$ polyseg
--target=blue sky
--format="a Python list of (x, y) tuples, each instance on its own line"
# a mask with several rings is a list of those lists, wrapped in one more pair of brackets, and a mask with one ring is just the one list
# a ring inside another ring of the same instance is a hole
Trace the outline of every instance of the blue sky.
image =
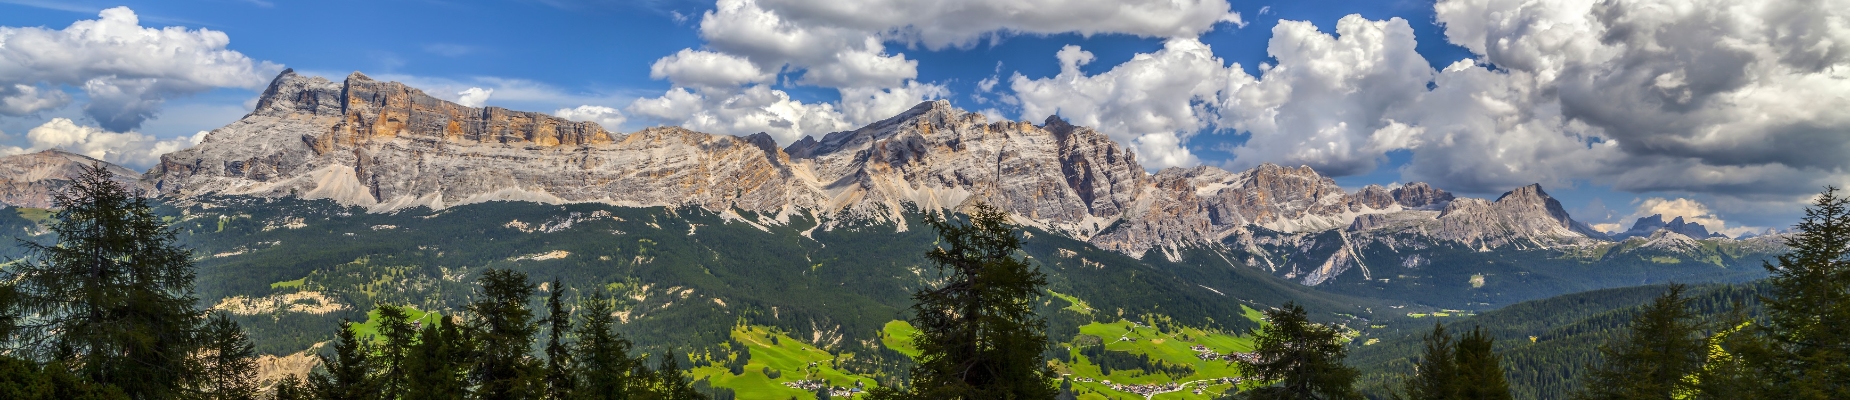
[[(1149, 1), (1034, 0), (969, 14), (982, 2), (948, 0), (939, 8), (882, 9), (890, 0), (847, 4), (813, 0), (625, 1), (266, 0), (66, 1), (0, 0), (0, 27), (52, 37), (113, 7), (125, 6), (143, 29), (178, 27), (172, 42), (201, 56), (106, 53), (55, 66), (45, 55), (105, 51), (69, 42), (19, 42), (29, 35), (13, 34), (14, 53), (0, 52), (1, 100), (16, 100), (0, 110), (0, 151), (57, 147), (94, 151), (136, 168), (245, 113), (263, 84), (283, 66), (337, 80), (352, 71), (413, 84), (439, 97), (597, 121), (622, 132), (659, 124), (680, 124), (715, 133), (746, 134), (768, 129), (783, 142), (864, 124), (928, 98), (998, 117), (1039, 122), (1051, 112), (1097, 128), (1133, 148), (1149, 167), (1207, 165), (1236, 169), (1264, 162), (1311, 165), (1349, 188), (1419, 180), (1469, 195), (1490, 197), (1521, 184), (1540, 182), (1581, 221), (1619, 224), (1649, 213), (1681, 215), (1739, 232), (1791, 225), (1806, 196), (1825, 184), (1850, 184), (1850, 118), (1845, 94), (1850, 46), (1841, 11), (1740, 5), (1712, 0), (1657, 0), (1598, 8), (1583, 0), (1542, 1), (1525, 9), (1503, 0), (1391, 1)], [(1785, 22), (1792, 35), (1764, 38), (1753, 31), (1693, 28), (1681, 23), (1718, 18), (1746, 27)], [(720, 106), (742, 102), (763, 106), (735, 112)], [(223, 33), (229, 44), (216, 44), (205, 31)], [(112, 61), (148, 67), (99, 67)], [(1797, 111), (1788, 97), (1809, 98)], [(470, 88), (486, 98), (462, 96)]]

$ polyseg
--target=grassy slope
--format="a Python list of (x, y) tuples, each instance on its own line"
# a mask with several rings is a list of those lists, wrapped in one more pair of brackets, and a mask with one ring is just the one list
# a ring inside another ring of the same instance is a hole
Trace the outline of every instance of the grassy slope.
[[(869, 386), (875, 384), (873, 379), (834, 368), (832, 363), (837, 357), (825, 351), (766, 327), (758, 326), (734, 327), (730, 334), (733, 339), (745, 344), (751, 353), (750, 361), (741, 375), (732, 375), (723, 364), (725, 360), (714, 360), (714, 365), (692, 369), (694, 379), (708, 379), (714, 386), (734, 389), (740, 397), (753, 399), (812, 398), (813, 393), (788, 387), (783, 383), (804, 380), (826, 379), (832, 386), (853, 387), (857, 381)], [(766, 367), (782, 372), (780, 377), (772, 378), (763, 373)], [(849, 358), (854, 354), (844, 353), (840, 357)]]
[(888, 322), (884, 327), (880, 336), (882, 345), (910, 357), (917, 357), (919, 353), (913, 344), (914, 337), (920, 332), (907, 322), (900, 320)]
[[(375, 309), (367, 313), (368, 318), (365, 322), (353, 324), (353, 328), (357, 337), (372, 337), (375, 342), (383, 342), (384, 338), (378, 336), (380, 310)], [(410, 322), (420, 322), (426, 326), (437, 322), (441, 315), (437, 313), (422, 311), (408, 306), (403, 308)]]

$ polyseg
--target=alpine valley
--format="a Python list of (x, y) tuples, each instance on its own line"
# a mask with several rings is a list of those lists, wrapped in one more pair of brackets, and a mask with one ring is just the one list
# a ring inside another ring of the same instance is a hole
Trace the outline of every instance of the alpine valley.
[[(1424, 183), (1347, 190), (1307, 167), (1264, 165), (1240, 172), (1205, 166), (1148, 172), (1135, 155), (1102, 133), (1052, 117), (1040, 123), (992, 120), (941, 101), (925, 102), (881, 122), (780, 147), (768, 134), (735, 137), (661, 126), (625, 134), (540, 113), (461, 106), (396, 82), (381, 82), (356, 72), (339, 82), (283, 71), (244, 118), (212, 131), (196, 147), (168, 154), (146, 174), (110, 165), (122, 180), (160, 198), (163, 214), (196, 256), (199, 299), (236, 315), (264, 355), (265, 377), (307, 369), (344, 320), (365, 321), (376, 303), (408, 304), (424, 312), (459, 314), (482, 270), (507, 267), (528, 273), (546, 291), (611, 291), (621, 294), (620, 331), (646, 350), (692, 352), (695, 375), (715, 386), (806, 396), (797, 381), (825, 379), (840, 385), (893, 377), (909, 363), (906, 318), (913, 291), (943, 279), (922, 255), (936, 244), (925, 215), (958, 213), (979, 202), (999, 207), (1021, 226), (1025, 255), (1048, 275), (1050, 292), (1041, 306), (1052, 339), (1071, 349), (1055, 355), (1060, 371), (1081, 377), (1074, 386), (1112, 399), (1166, 391), (1179, 398), (1207, 398), (1226, 388), (1231, 369), (1217, 356), (1251, 349), (1245, 331), (1260, 324), (1253, 310), (1297, 301), (1318, 320), (1346, 325), (1358, 345), (1429, 326), (1432, 317), (1462, 316), (1570, 293), (1671, 282), (1736, 283), (1765, 277), (1761, 262), (1785, 251), (1784, 235), (1725, 238), (1696, 223), (1651, 216), (1613, 237), (1573, 219), (1539, 184), (1513, 188), (1493, 199), (1465, 198)], [(48, 242), (51, 197), (89, 157), (52, 150), (0, 159), (0, 229), (25, 241)], [(1112, 353), (1139, 354), (1156, 369), (1116, 368), (1078, 349), (1090, 344)], [(746, 345), (757, 355), (743, 373), (729, 372), (722, 359)], [(22, 257), (18, 243), (7, 241), (0, 256)]]

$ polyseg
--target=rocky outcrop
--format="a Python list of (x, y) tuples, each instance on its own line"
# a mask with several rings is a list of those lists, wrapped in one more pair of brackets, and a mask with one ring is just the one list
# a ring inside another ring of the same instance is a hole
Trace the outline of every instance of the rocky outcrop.
[(36, 208), (50, 208), (54, 206), (53, 194), (69, 185), (72, 177), (79, 175), (84, 167), (92, 165), (103, 165), (113, 175), (115, 180), (132, 186), (137, 185), (139, 174), (125, 168), (82, 155), (54, 149), (39, 152), (0, 157), (0, 205)]

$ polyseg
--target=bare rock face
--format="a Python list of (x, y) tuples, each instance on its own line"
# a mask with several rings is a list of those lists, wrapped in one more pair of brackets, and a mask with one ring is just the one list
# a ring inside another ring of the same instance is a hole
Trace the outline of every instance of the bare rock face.
[(459, 106), (397, 83), (375, 81), (357, 72), (339, 84), (286, 71), (274, 81), (252, 114), (209, 135), (199, 147), (167, 155), (149, 177), (163, 193), (184, 197), (210, 193), (325, 198), (382, 211), (417, 206), (439, 208), (482, 201), (601, 202), (630, 206), (698, 206), (721, 212), (737, 208), (776, 216), (794, 213), (894, 219), (909, 208), (924, 210), (956, 208), (978, 201), (994, 204), (1022, 217), (1023, 222), (1084, 236), (1097, 231), (1134, 199), (1145, 175), (1133, 156), (1100, 133), (1060, 122), (1050, 129), (1019, 122), (989, 123), (982, 115), (956, 110), (944, 101), (923, 103), (909, 111), (860, 129), (810, 138), (779, 150), (767, 134), (741, 137), (700, 133), (674, 127), (651, 128), (626, 135), (611, 134), (594, 124), (567, 121), (541, 114)]
[(161, 192), (182, 197), (209, 193), (324, 198), (381, 211), (414, 206), (440, 207), (501, 199), (555, 202), (597, 201), (629, 205), (698, 205), (722, 210), (735, 203), (748, 209), (776, 211), (810, 197), (808, 188), (792, 185), (789, 172), (778, 167), (780, 154), (769, 152), (745, 138), (703, 134), (676, 128), (655, 128), (617, 139), (594, 123), (574, 122), (538, 113), (467, 107), (437, 99), (395, 82), (377, 82), (357, 72), (339, 84), (286, 71), (273, 81), (253, 114), (211, 133), (200, 146), (166, 155), (149, 177)]
[(169, 154), (143, 179), (163, 194), (182, 198), (210, 194), (327, 198), (379, 212), (418, 206), (438, 208), (484, 201), (599, 202), (627, 206), (696, 206), (719, 212), (751, 211), (770, 221), (802, 213), (836, 221), (872, 219), (902, 223), (905, 211), (955, 210), (981, 201), (1015, 214), (1017, 222), (1044, 228), (1135, 256), (1160, 248), (1172, 257), (1184, 246), (1220, 246), (1258, 229), (1287, 233), (1344, 229), (1359, 232), (1432, 225), (1421, 229), (1447, 239), (1502, 245), (1533, 234), (1586, 236), (1591, 230), (1569, 219), (1558, 203), (1534, 186), (1515, 190), (1495, 202), (1462, 199), (1420, 182), (1389, 189), (1371, 185), (1351, 194), (1308, 167), (1291, 168), (1268, 164), (1237, 173), (1211, 167), (1171, 168), (1150, 176), (1130, 152), (1099, 132), (1052, 117), (1041, 123), (995, 121), (935, 100), (859, 129), (804, 139), (781, 149), (765, 133), (744, 137), (699, 133), (675, 127), (656, 127), (625, 135), (607, 132), (595, 124), (568, 121), (543, 114), (457, 105), (396, 82), (379, 82), (356, 72), (339, 83), (286, 71), (274, 80), (250, 115), (211, 133), (198, 147)]
[(37, 208), (50, 208), (54, 206), (53, 194), (69, 185), (72, 177), (79, 175), (83, 167), (98, 164), (104, 165), (117, 181), (133, 187), (138, 185), (139, 174), (122, 167), (85, 156), (54, 149), (31, 153), (0, 157), (0, 205)]
[[(1414, 185), (1406, 185), (1412, 199), (1448, 199), (1441, 203), (1419, 204), (1431, 200), (1407, 201), (1410, 210), (1386, 215), (1358, 216), (1346, 229), (1352, 232), (1362, 232), (1380, 236), (1411, 232), (1441, 240), (1459, 243), (1475, 248), (1487, 249), (1513, 245), (1528, 248), (1582, 244), (1596, 239), (1604, 240), (1605, 236), (1583, 223), (1573, 220), (1556, 200), (1546, 194), (1539, 185), (1532, 184), (1507, 192), (1494, 201), (1478, 199), (1451, 199), (1451, 195), (1436, 191), (1428, 193), (1429, 188), (1408, 189)], [(1429, 211), (1433, 205), (1443, 205), (1438, 214)]]
[(1395, 202), (1403, 207), (1420, 209), (1442, 207), (1456, 198), (1452, 194), (1433, 187), (1423, 182), (1416, 182), (1393, 189), (1390, 193)]
[(1165, 169), (1152, 179), (1153, 184), (1133, 209), (1125, 213), (1118, 227), (1092, 238), (1092, 243), (1138, 256), (1152, 248), (1164, 246), (1212, 244), (1246, 232), (1254, 226), (1277, 232), (1308, 232), (1351, 227), (1359, 217), (1418, 209), (1441, 207), (1453, 199), (1452, 195), (1423, 183), (1415, 183), (1390, 190), (1375, 184), (1348, 194), (1330, 178), (1322, 176), (1308, 167), (1289, 168), (1271, 164), (1263, 164), (1253, 169), (1236, 173), (1208, 166)]

